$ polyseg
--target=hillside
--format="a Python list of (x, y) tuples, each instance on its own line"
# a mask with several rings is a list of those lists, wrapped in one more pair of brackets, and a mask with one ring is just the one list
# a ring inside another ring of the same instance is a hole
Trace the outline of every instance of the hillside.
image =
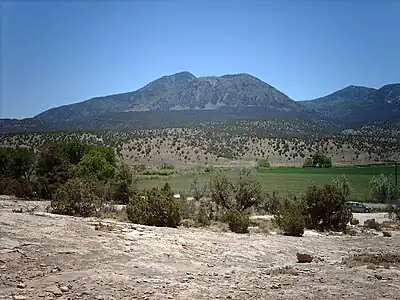
[[(162, 119), (166, 122), (180, 120), (184, 121), (187, 113), (200, 121), (209, 120), (223, 120), (239, 118), (290, 117), (316, 117), (315, 113), (296, 102), (272, 86), (248, 74), (242, 74), (206, 77), (197, 78), (189, 72), (183, 72), (163, 77), (152, 82), (136, 91), (126, 93), (94, 98), (79, 103), (53, 108), (36, 116), (35, 119), (50, 123), (59, 122), (74, 122), (76, 126), (84, 128), (114, 128), (121, 123), (128, 126), (136, 121), (149, 123), (153, 119), (158, 119), (158, 112), (162, 112)], [(114, 124), (113, 120), (117, 120), (118, 124)], [(176, 113), (180, 110), (184, 113)], [(124, 119), (130, 120), (124, 123)]]
[(310, 109), (313, 109), (323, 114), (324, 116), (333, 118), (339, 121), (348, 123), (351, 122), (363, 123), (371, 121), (382, 121), (400, 117), (400, 84), (388, 84), (379, 89), (357, 86), (349, 86), (343, 89), (321, 98), (300, 102)]
[(379, 89), (357, 86), (350, 86), (326, 96), (306, 101), (295, 101), (274, 87), (249, 74), (238, 74), (218, 76), (196, 77), (187, 71), (162, 77), (135, 91), (93, 98), (85, 101), (53, 108), (41, 113), (35, 117), (21, 120), (9, 119), (0, 119), (0, 132), (21, 132), (65, 130), (132, 130), (141, 128), (186, 127), (205, 122), (227, 122), (241, 120), (278, 120), (282, 121), (307, 120), (313, 123), (321, 121), (336, 124), (331, 127), (331, 133), (335, 133), (339, 129), (352, 128), (374, 122), (387, 121), (400, 118), (400, 84), (388, 84)]

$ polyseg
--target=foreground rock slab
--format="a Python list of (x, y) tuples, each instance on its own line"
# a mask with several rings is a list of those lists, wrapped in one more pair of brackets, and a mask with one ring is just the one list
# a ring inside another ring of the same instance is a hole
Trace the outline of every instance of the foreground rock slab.
[[(390, 239), (380, 236), (362, 235), (308, 235), (301, 238), (277, 235), (253, 234), (240, 235), (208, 229), (180, 228), (157, 228), (106, 220), (100, 221), (108, 230), (94, 230), (99, 220), (92, 218), (86, 219), (41, 213), (49, 203), (12, 202), (0, 200), (0, 299), (101, 299), (105, 300), (130, 299), (313, 299), (399, 299), (400, 281), (399, 263), (367, 265), (357, 262), (344, 264), (343, 260), (350, 255), (368, 251), (383, 253), (400, 249), (400, 234), (394, 230)], [(296, 253), (311, 254), (315, 257), (311, 263), (298, 265)], [(28, 207), (39, 205), (37, 214), (11, 212), (13, 208)], [(17, 287), (22, 282), (25, 288)]]

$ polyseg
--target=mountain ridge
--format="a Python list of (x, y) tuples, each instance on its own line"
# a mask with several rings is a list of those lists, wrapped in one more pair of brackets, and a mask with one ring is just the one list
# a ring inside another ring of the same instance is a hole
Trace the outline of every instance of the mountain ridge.
[(197, 122), (206, 121), (222, 121), (242, 119), (296, 119), (327, 120), (345, 123), (367, 123), (373, 121), (381, 121), (400, 117), (400, 83), (386, 84), (378, 89), (363, 86), (351, 85), (327, 95), (312, 100), (296, 101), (275, 87), (248, 73), (227, 74), (219, 76), (207, 76), (197, 77), (188, 71), (183, 71), (170, 75), (165, 75), (149, 83), (134, 91), (95, 97), (79, 102), (52, 108), (33, 117), (20, 120), (12, 120), (2, 119), (0, 125), (4, 130), (16, 127), (27, 128), (32, 128), (36, 126), (60, 130), (64, 128), (110, 128), (131, 128), (135, 126), (144, 126), (148, 123), (153, 123), (160, 119), (160, 124), (184, 124), (193, 120)]

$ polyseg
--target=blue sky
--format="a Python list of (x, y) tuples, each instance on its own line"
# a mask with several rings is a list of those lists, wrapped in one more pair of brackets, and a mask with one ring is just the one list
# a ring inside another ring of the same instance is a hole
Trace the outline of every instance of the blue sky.
[(52, 107), (82, 101), (92, 97), (135, 90), (161, 76), (182, 71), (191, 71), (196, 76), (219, 75), (231, 73), (249, 73), (274, 86), (295, 100), (310, 99), (328, 94), (351, 84), (378, 88), (389, 83), (400, 82), (400, 1), (396, 0), (338, 0), (334, 1), (280, 0), (275, 1), (263, 0), (135, 1), (93, 1), (49, 2), (29, 1), (25, 3), (21, 1), (1, 3), (1, 56), (0, 117), (30, 117)]

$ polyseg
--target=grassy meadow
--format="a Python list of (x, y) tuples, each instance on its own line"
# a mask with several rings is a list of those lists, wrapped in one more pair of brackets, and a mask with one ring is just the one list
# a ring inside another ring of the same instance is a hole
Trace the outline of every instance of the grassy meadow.
[[(345, 174), (348, 178), (353, 189), (350, 197), (352, 200), (365, 201), (369, 199), (370, 191), (369, 182), (374, 175), (384, 174), (389, 175), (394, 174), (394, 167), (388, 166), (370, 166), (366, 167), (337, 167), (326, 169), (287, 167), (262, 168), (254, 171), (254, 176), (262, 185), (266, 192), (271, 193), (274, 191), (283, 196), (290, 195), (301, 195), (307, 188), (310, 182), (320, 185), (332, 183), (332, 178)], [(139, 175), (139, 188), (144, 188), (159, 187), (163, 185), (168, 181), (174, 191), (182, 193), (186, 195), (190, 195), (190, 185), (193, 177), (198, 175), (201, 182), (206, 182), (214, 175), (219, 174), (225, 174), (234, 180), (238, 178), (238, 169), (216, 169), (210, 168), (208, 169), (188, 169), (166, 170), (153, 170), (153, 172), (146, 171), (145, 175)]]

